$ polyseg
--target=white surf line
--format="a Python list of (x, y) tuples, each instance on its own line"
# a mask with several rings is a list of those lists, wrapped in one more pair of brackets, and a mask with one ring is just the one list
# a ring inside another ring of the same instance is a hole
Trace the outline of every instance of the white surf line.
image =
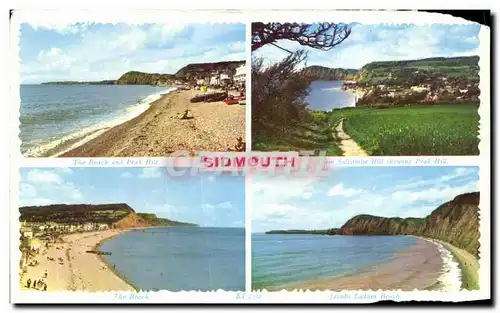
[[(45, 144), (44, 150), (48, 150), (53, 149), (67, 141), (77, 139), (76, 142), (56, 153), (46, 156), (47, 157), (58, 157), (65, 153), (83, 145), (105, 133), (109, 129), (127, 122), (139, 116), (150, 108), (152, 103), (160, 99), (164, 96), (178, 89), (179, 88), (173, 87), (173, 88), (164, 90), (158, 93), (151, 94), (143, 99), (137, 104), (126, 109), (128, 114), (103, 123), (89, 126), (76, 132), (70, 134), (60, 139), (47, 144)], [(43, 157), (39, 155), (44, 152), (43, 151), (38, 153), (33, 157)]]
[(344, 132), (343, 127), (343, 117), (334, 129), (335, 133), (335, 137), (340, 139), (340, 143), (339, 147), (343, 152), (343, 156), (352, 157), (364, 157), (368, 156), (365, 150), (360, 147), (349, 135)]
[(460, 291), (462, 288), (462, 272), (459, 266), (459, 264), (455, 259), (452, 253), (441, 244), (438, 242), (428, 238), (418, 237), (436, 245), (441, 255), (443, 263), (443, 271), (441, 275), (438, 279), (438, 281), (440, 284), (440, 290), (445, 291)]

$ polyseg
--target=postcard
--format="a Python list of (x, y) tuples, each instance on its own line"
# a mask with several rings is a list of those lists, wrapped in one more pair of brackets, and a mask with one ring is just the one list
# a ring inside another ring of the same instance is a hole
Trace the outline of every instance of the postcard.
[(21, 9), (12, 11), (9, 68), (10, 187), (10, 302), (18, 304), (48, 303), (235, 304), (344, 304), (357, 303), (470, 302), (478, 305), (491, 302), (491, 155), (490, 24), (453, 16), (451, 12), (331, 10), (275, 11), (218, 10), (192, 11), (160, 10), (98, 11)]

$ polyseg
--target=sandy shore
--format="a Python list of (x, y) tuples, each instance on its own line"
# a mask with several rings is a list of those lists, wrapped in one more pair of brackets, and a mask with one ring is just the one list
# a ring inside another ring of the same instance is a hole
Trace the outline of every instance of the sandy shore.
[[(198, 90), (176, 90), (164, 96), (160, 99), (152, 103), (148, 110), (131, 120), (110, 129), (93, 139), (59, 156), (64, 157), (162, 157), (167, 156), (176, 151), (188, 151), (193, 155), (198, 151), (227, 151), (229, 147), (233, 148), (239, 137), (245, 138), (245, 105), (225, 105), (222, 101), (207, 103), (190, 103), (191, 98), (202, 93)], [(188, 108), (193, 119), (183, 120), (171, 118)]]
[(330, 278), (320, 279), (291, 284), (267, 289), (270, 290), (280, 290), (284, 289), (289, 290), (300, 289), (340, 291), (345, 290), (397, 290), (410, 291), (416, 289), (422, 290), (434, 284), (441, 275), (443, 263), (440, 252), (435, 244), (419, 238), (417, 238), (415, 244), (408, 249), (398, 252), (392, 260), (376, 265), (357, 274), (335, 278)]
[[(21, 289), (27, 290), (26, 282), (29, 278), (33, 281), (43, 277), (46, 269), (49, 273), (44, 280), (47, 285), (47, 291), (136, 291), (133, 287), (116, 275), (96, 254), (86, 253), (86, 251), (91, 250), (102, 241), (125, 232), (121, 230), (109, 230), (104, 231), (73, 234), (63, 237), (64, 243), (60, 243), (54, 244), (47, 249), (45, 248), (34, 258), (40, 263), (35, 266), (27, 266), (28, 270), (21, 278)], [(64, 259), (61, 265), (59, 258)], [(48, 260), (49, 257), (54, 259), (54, 261)], [(36, 291), (32, 287), (31, 290)]]
[(462, 288), (469, 290), (479, 290), (479, 269), (480, 267), (478, 259), (470, 253), (464, 250), (454, 246), (446, 242), (439, 240), (434, 240), (439, 243), (445, 248), (451, 252), (454, 257), (458, 262), (461, 270), (462, 278)]

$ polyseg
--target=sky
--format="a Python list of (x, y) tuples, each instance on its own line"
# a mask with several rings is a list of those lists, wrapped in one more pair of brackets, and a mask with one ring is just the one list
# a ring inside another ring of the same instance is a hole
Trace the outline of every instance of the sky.
[(135, 168), (88, 168), (22, 168), (20, 172), (21, 176), (20, 189), (20, 206), (56, 204), (83, 204), (126, 203), (137, 212), (144, 213), (155, 213), (160, 217), (179, 221), (196, 223), (201, 226), (224, 227), (245, 227), (245, 177), (217, 175), (202, 173), (196, 176), (184, 175), (180, 177), (175, 177), (168, 175), (164, 168), (157, 167)]
[(463, 193), (478, 191), (478, 167), (342, 167), (336, 169), (326, 177), (308, 177), (260, 176), (252, 177), (251, 189), (252, 215), (252, 232), (260, 232), (283, 229), (324, 229), (341, 227), (348, 219), (359, 214), (367, 214), (388, 217), (425, 217), (440, 205)]
[(134, 70), (143, 72), (172, 74), (188, 63), (245, 60), (245, 24), (188, 24), (184, 25), (156, 24), (132, 25), (123, 23), (109, 24), (78, 23), (74, 24), (34, 24), (22, 23), (20, 30), (20, 59), (21, 83), (38, 83), (47, 81), (68, 80), (84, 81), (117, 79), (126, 72)]
[[(352, 33), (346, 40), (329, 51), (324, 51), (307, 48), (308, 56), (307, 65), (320, 65), (333, 68), (337, 67), (344, 68), (358, 69), (370, 62), (379, 61), (408, 60), (435, 57), (446, 57), (478, 55), (480, 24), (456, 25), (434, 24), (419, 26), (410, 24), (398, 25), (389, 25), (385, 24), (375, 25), (367, 25), (355, 23), (351, 25)], [(288, 53), (271, 45), (266, 45), (253, 53), (253, 55), (263, 57), (267, 64), (276, 62), (286, 57)], [(287, 49), (293, 51), (304, 47), (294, 42), (286, 40), (281, 40), (276, 44)]]

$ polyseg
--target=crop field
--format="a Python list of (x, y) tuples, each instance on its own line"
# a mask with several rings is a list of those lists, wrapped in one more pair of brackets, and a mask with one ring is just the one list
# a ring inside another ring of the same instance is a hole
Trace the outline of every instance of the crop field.
[(371, 155), (382, 156), (395, 156), (444, 155), (478, 155), (479, 116), (477, 112), (478, 105), (472, 104), (460, 104), (452, 105), (443, 105), (399, 107), (397, 108), (356, 108), (335, 110), (328, 114), (332, 124), (344, 117), (344, 131), (350, 135), (353, 139)]

